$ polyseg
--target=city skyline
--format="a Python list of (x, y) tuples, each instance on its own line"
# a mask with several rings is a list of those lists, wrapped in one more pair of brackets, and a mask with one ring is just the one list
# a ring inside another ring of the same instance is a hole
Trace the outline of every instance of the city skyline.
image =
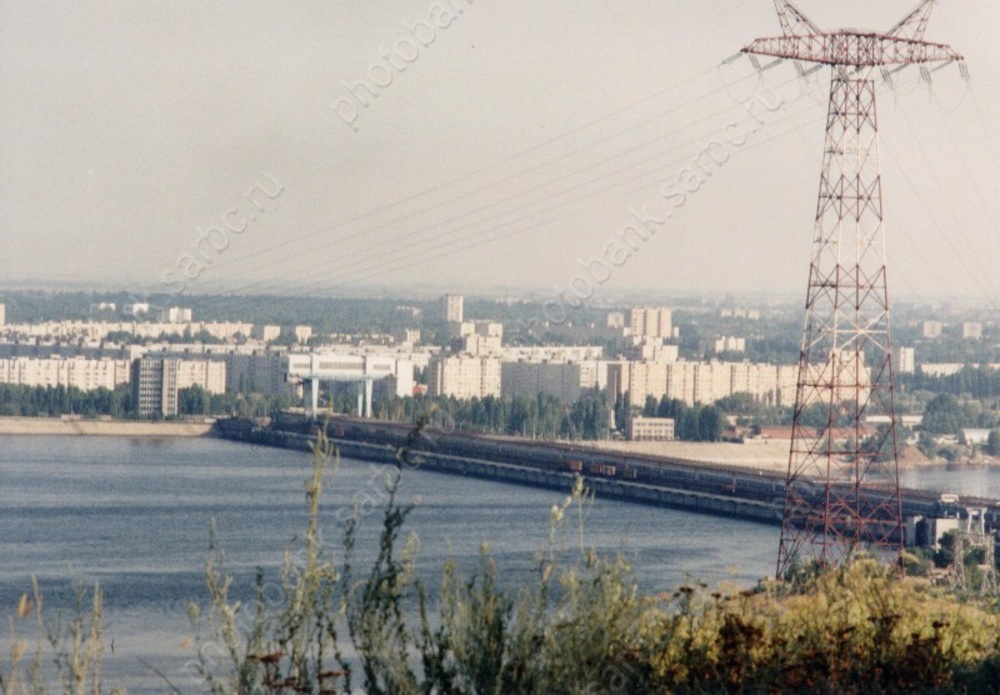
[[(802, 294), (811, 239), (829, 72), (823, 69), (802, 84), (790, 63), (757, 74), (745, 57), (721, 65), (756, 36), (780, 33), (772, 3), (619, 3), (613, 12), (598, 2), (504, 5), (458, 0), (450, 4), (411, 0), (379, 4), (353, 3), (330, 7), (298, 2), (278, 10), (261, 2), (208, 8), (186, 4), (3, 6), (1, 90), (8, 111), (0, 122), (0, 222), (7, 251), (0, 262), (0, 284), (65, 283), (168, 293), (363, 294), (417, 286), (474, 294), (522, 291), (597, 303), (634, 292)], [(883, 85), (879, 101), (892, 297), (969, 296), (996, 306), (1000, 287), (988, 259), (1000, 256), (1000, 235), (996, 234), (998, 75), (991, 38), (974, 28), (1000, 16), (995, 4), (939, 2), (926, 34), (964, 54), (973, 78), (967, 85), (954, 67), (935, 74), (929, 87), (915, 68), (894, 75), (895, 91)], [(856, 0), (828, 8), (814, 0), (799, 0), (800, 8), (822, 28), (859, 25), (886, 30), (915, 4), (900, 0), (873, 8)]]

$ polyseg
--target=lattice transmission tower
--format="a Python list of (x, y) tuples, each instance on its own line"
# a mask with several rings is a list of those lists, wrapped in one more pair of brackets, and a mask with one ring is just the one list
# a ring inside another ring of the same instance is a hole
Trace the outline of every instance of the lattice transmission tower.
[(897, 460), (896, 424), (883, 221), (883, 204), (877, 135), (875, 70), (881, 70), (885, 78), (905, 65), (962, 61), (962, 57), (945, 45), (927, 42), (923, 38), (934, 0), (926, 0), (887, 33), (852, 30), (822, 31), (787, 0), (774, 0), (783, 35), (757, 39), (743, 49), (743, 53), (793, 60), (802, 75), (801, 62), (832, 66), (830, 95), (798, 372), (792, 436), (776, 575), (780, 578), (798, 564), (811, 559), (823, 565), (838, 564), (855, 550), (867, 550), (897, 562), (903, 545), (902, 517)]

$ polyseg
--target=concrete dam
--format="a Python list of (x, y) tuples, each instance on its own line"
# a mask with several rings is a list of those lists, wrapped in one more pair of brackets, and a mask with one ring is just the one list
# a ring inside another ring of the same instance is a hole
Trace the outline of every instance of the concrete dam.
[[(477, 477), (568, 492), (578, 473), (597, 497), (679, 509), (770, 524), (780, 524), (783, 511), (785, 478), (777, 472), (649, 455), (600, 450), (580, 445), (445, 431), (434, 428), (345, 417), (317, 420), (303, 415), (282, 413), (265, 426), (250, 420), (236, 418), (217, 421), (215, 432), (222, 438), (261, 445), (306, 450), (322, 426), (343, 457), (449, 474)], [(989, 527), (1000, 527), (1000, 499), (958, 498), (930, 491), (903, 488), (901, 492), (904, 517), (919, 518), (961, 518), (968, 506), (985, 509), (984, 519)]]

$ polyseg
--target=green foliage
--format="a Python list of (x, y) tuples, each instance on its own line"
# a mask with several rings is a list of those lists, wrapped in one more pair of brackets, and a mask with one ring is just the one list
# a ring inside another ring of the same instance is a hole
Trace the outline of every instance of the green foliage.
[(922, 424), (922, 429), (932, 434), (958, 434), (962, 428), (988, 428), (995, 427), (997, 422), (996, 415), (985, 410), (979, 402), (960, 402), (955, 396), (945, 393), (938, 395), (928, 402), (925, 408)]
[(989, 455), (1000, 457), (1000, 428), (995, 428), (990, 432), (985, 450)]
[(738, 393), (718, 400), (714, 403), (723, 413), (737, 415), (739, 424), (759, 427), (791, 425), (791, 409), (774, 403), (774, 398), (766, 399), (759, 399), (748, 393)]
[(661, 608), (644, 627), (646, 637), (653, 645), (649, 658), (653, 670), (650, 691), (729, 692), (962, 692), (962, 684), (980, 677), (984, 669), (995, 668), (997, 616), (935, 596), (928, 586), (915, 580), (899, 580), (893, 571), (867, 559), (858, 559), (847, 565), (815, 574), (789, 595), (783, 585), (765, 585), (761, 592), (726, 595), (716, 592), (709, 598), (691, 587), (682, 587), (666, 610)]
[(179, 389), (177, 394), (178, 410), (178, 415), (209, 415), (211, 412), (211, 396), (202, 386), (196, 385), (191, 387)]
[(675, 422), (675, 435), (677, 439), (687, 441), (720, 441), (725, 424), (725, 420), (721, 409), (716, 406), (705, 406), (699, 405), (689, 406), (681, 400), (664, 397), (660, 401), (655, 413), (659, 417), (673, 418)]
[(120, 418), (132, 415), (131, 390), (127, 384), (120, 385), (113, 391), (103, 388), (83, 391), (75, 387), (56, 386), (52, 387), (0, 384), (0, 416), (28, 416), (33, 417), (72, 414), (90, 417), (105, 415)]
[[(607, 409), (601, 394), (585, 394), (571, 406), (566, 406), (559, 399), (547, 394), (539, 394), (534, 397), (499, 398), (491, 395), (484, 398), (458, 399), (452, 397), (418, 398), (380, 397), (373, 400), (373, 413), (376, 417), (402, 422), (413, 422), (419, 412), (435, 412), (435, 425), (446, 428), (549, 439), (606, 439), (608, 435)], [(356, 396), (345, 392), (341, 398), (335, 397), (333, 410), (343, 413), (354, 413), (356, 408)]]
[[(974, 367), (967, 365), (955, 374), (944, 376), (933, 376), (924, 374), (919, 371), (912, 375), (908, 375), (904, 383), (914, 390), (922, 390), (940, 394), (947, 394), (957, 397), (965, 396), (984, 401), (995, 401), (1000, 395), (1000, 371), (986, 366)], [(957, 351), (942, 356), (941, 360), (924, 357), (926, 361), (954, 362)], [(972, 360), (975, 361), (992, 362), (996, 359)]]

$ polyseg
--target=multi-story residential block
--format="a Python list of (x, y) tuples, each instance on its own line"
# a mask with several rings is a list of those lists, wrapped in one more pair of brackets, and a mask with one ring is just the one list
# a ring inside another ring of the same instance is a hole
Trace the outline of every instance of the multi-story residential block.
[(557, 398), (567, 405), (575, 403), (581, 396), (583, 377), (581, 364), (557, 363), (505, 362), (501, 364), (501, 395), (505, 397), (534, 397), (542, 392)]
[(679, 346), (666, 344), (659, 338), (633, 338), (634, 343), (626, 352), (626, 357), (631, 360), (636, 361), (671, 362), (676, 362), (679, 358)]
[(264, 350), (249, 354), (231, 353), (225, 356), (226, 368), (226, 391), (233, 393), (258, 393), (274, 396), (284, 394), (289, 390), (283, 358), (284, 354), (279, 351)]
[(655, 308), (645, 307), (639, 307), (630, 309), (629, 318), (630, 335), (654, 338), (671, 338), (673, 334), (672, 325), (672, 314), (670, 309), (659, 307)]
[(141, 322), (132, 321), (120, 322), (71, 321), (67, 320), (34, 324), (18, 324), (5, 327), (5, 333), (26, 338), (105, 340), (110, 333), (127, 333), (143, 339), (156, 339), (163, 335), (195, 335), (204, 332), (220, 340), (231, 341), (240, 336), (250, 337), (253, 327), (252, 323), (225, 322), (189, 322), (185, 323)]
[(123, 359), (90, 359), (83, 357), (47, 357), (43, 358), (25, 357), (0, 358), (0, 383), (37, 387), (71, 387), (86, 391), (102, 388), (113, 390), (118, 386), (130, 382), (130, 361)]
[(603, 358), (604, 350), (603, 346), (504, 346), (499, 354), (502, 360), (508, 362), (526, 361), (531, 362), (572, 362), (576, 363), (594, 360), (599, 360)]
[(902, 347), (898, 349), (898, 359), (897, 368), (899, 373), (904, 374), (911, 374), (915, 372), (915, 349), (912, 347)]
[(466, 354), (483, 356), (490, 355), (498, 355), (502, 350), (502, 338), (495, 336), (488, 336), (477, 334), (471, 334), (460, 339), (460, 347), (458, 351)]
[(132, 363), (132, 383), (134, 402), (140, 417), (160, 416), (164, 417), (178, 415), (178, 390), (199, 386), (211, 394), (224, 394), (226, 387), (226, 363), (220, 360), (200, 359), (186, 359), (168, 356), (146, 356)]
[(193, 319), (193, 314), (192, 309), (175, 306), (167, 308), (161, 310), (159, 318), (160, 322), (173, 323), (190, 323)]
[(612, 400), (628, 391), (632, 404), (641, 406), (649, 395), (660, 401), (663, 397), (680, 400), (690, 405), (697, 403), (708, 404), (737, 393), (746, 393), (766, 403), (787, 405), (794, 402), (798, 366), (780, 366), (754, 363), (690, 362), (659, 363), (647, 361), (607, 363), (607, 398)]
[(962, 339), (982, 339), (982, 324), (978, 322), (962, 322)]
[(449, 323), (450, 334), (456, 337), (452, 346), (454, 351), (475, 355), (489, 355), (499, 353), (502, 347), (503, 329), (503, 323), (485, 321), (464, 321), (460, 323)]
[(439, 396), (451, 396), (462, 399), (483, 398), (490, 395), (501, 396), (501, 359), (494, 357), (463, 355), (438, 355), (431, 359), (427, 369), (428, 395), (432, 397)]
[(406, 346), (411, 346), (418, 344), (421, 339), (421, 333), (420, 329), (405, 328), (400, 331), (396, 337), (399, 343)]
[(461, 323), (464, 319), (464, 299), (462, 295), (445, 294), (441, 299), (441, 314), (440, 319), (445, 322), (452, 323)]
[(143, 358), (133, 363), (132, 383), (133, 387), (133, 403), (139, 417), (167, 416), (176, 415), (178, 411), (177, 360), (160, 358)]
[(741, 353), (745, 352), (746, 346), (745, 338), (740, 338), (732, 336), (725, 336), (715, 339), (713, 349), (715, 353), (730, 352), (736, 352)]
[(759, 320), (761, 315), (760, 310), (755, 308), (735, 307), (737, 308), (724, 308), (720, 310), (720, 316), (723, 318), (733, 317), (734, 318), (742, 318), (750, 320)]
[(258, 324), (253, 326), (250, 337), (265, 342), (271, 342), (280, 337), (281, 331), (281, 327), (277, 325)]
[(967, 366), (977, 367), (979, 365), (967, 365), (963, 363), (922, 363), (920, 369), (921, 373), (928, 376), (941, 377), (957, 375), (961, 370)]
[(937, 338), (941, 336), (943, 332), (943, 322), (930, 320), (928, 321), (924, 321), (922, 325), (922, 333), (924, 338), (931, 339)]

